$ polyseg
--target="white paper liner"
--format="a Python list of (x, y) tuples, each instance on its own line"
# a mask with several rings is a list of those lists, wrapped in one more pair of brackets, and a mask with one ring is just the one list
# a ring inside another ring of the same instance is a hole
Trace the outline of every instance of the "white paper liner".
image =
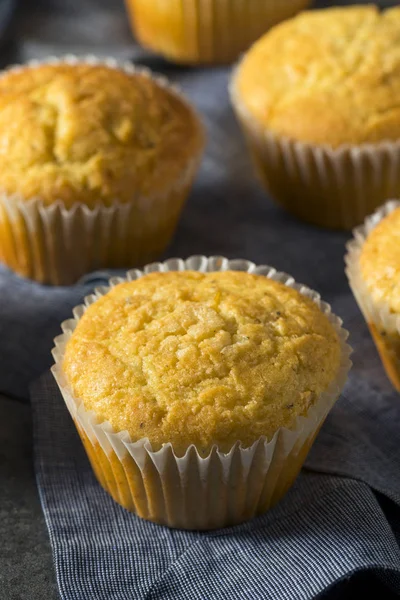
[(271, 27), (303, 10), (311, 4), (311, 0), (192, 0), (165, 0), (161, 3), (157, 0), (126, 0), (127, 7), (131, 15), (132, 26), (138, 40), (145, 46), (177, 62), (198, 64), (225, 63), (233, 61), (254, 42)]
[[(264, 265), (258, 266), (246, 260), (229, 260), (223, 257), (192, 256), (186, 260), (174, 259), (148, 265), (142, 271), (130, 270), (125, 278), (115, 277), (110, 280), (111, 287), (123, 281), (130, 281), (154, 271), (196, 270), (201, 272), (239, 270), (263, 275), (297, 290), (314, 301), (331, 322), (338, 334), (341, 346), (341, 363), (337, 377), (326, 391), (310, 409), (307, 417), (299, 416), (293, 429), (280, 428), (271, 440), (260, 438), (249, 448), (243, 448), (239, 440), (229, 453), (221, 453), (215, 445), (208, 456), (200, 456), (194, 445), (190, 446), (184, 457), (177, 457), (171, 444), (165, 444), (159, 451), (153, 451), (148, 438), (132, 442), (127, 432), (115, 432), (109, 422), (98, 422), (94, 413), (85, 410), (81, 401), (73, 395), (62, 369), (62, 365), (66, 344), (86, 308), (111, 288), (104, 286), (96, 289), (93, 294), (85, 298), (85, 303), (74, 308), (73, 317), (62, 323), (63, 334), (55, 338), (53, 373), (72, 417), (79, 429), (83, 430), (94, 447), (99, 443), (107, 457), (117, 456), (123, 467), (109, 484), (104, 484), (105, 477), (96, 469), (99, 479), (117, 501), (144, 518), (173, 527), (192, 529), (207, 529), (238, 523), (264, 511), (274, 504), (288, 489), (299, 472), (314, 438), (344, 386), (351, 363), (349, 359), (351, 350), (346, 341), (348, 334), (342, 327), (342, 321), (331, 312), (330, 306), (321, 300), (319, 294), (295, 282), (291, 276)], [(126, 458), (137, 470), (136, 485), (132, 486), (130, 470), (123, 465)], [(120, 484), (125, 476), (127, 484)], [(130, 488), (127, 499), (125, 491)]]
[[(56, 285), (65, 285), (73, 283), (86, 272), (103, 267), (125, 267), (144, 264), (156, 258), (164, 251), (174, 232), (183, 206), (200, 163), (204, 144), (200, 144), (197, 155), (189, 159), (178, 180), (164, 192), (146, 196), (133, 195), (131, 202), (119, 202), (117, 197), (111, 207), (100, 204), (91, 209), (83, 203), (77, 203), (68, 209), (61, 200), (46, 206), (39, 196), (25, 201), (21, 196), (0, 194), (0, 223), (7, 233), (0, 237), (0, 258), (11, 268), (23, 275), (41, 282)], [(177, 87), (170, 84), (166, 78), (152, 74), (150, 70), (125, 62), (120, 63), (111, 58), (98, 58), (92, 55), (81, 57), (69, 55), (60, 58), (50, 57), (43, 60), (34, 60), (22, 65), (15, 65), (0, 73), (0, 78), (8, 74), (45, 64), (79, 64), (104, 65), (110, 68), (119, 69), (129, 74), (139, 74), (148, 78), (178, 97), (189, 109), (198, 123), (201, 132), (201, 122), (196, 112)]]
[(319, 145), (293, 140), (287, 137), (277, 135), (258, 123), (241, 100), (236, 83), (237, 76), (240, 68), (240, 62), (233, 72), (230, 84), (230, 93), (231, 101), (246, 138), (257, 170), (263, 184), (275, 200), (298, 217), (315, 224), (331, 228), (350, 229), (362, 223), (364, 219), (390, 197), (400, 197), (400, 141), (385, 141), (375, 144), (363, 144), (358, 146), (344, 145), (334, 149), (327, 145)]
[[(346, 267), (346, 272), (350, 286), (367, 323), (375, 326), (378, 334), (384, 333), (391, 335), (398, 335), (400, 340), (400, 315), (392, 312), (387, 302), (375, 300), (368, 289), (367, 285), (362, 276), (360, 265), (360, 257), (364, 243), (370, 233), (383, 219), (400, 206), (400, 201), (396, 200), (390, 200), (365, 220), (364, 224), (353, 230), (353, 238), (347, 245), (347, 253), (345, 257)], [(386, 361), (384, 361), (389, 375), (396, 387), (398, 386), (397, 382), (388, 368)], [(394, 358), (393, 354), (389, 352), (386, 360), (398, 362), (398, 358)], [(397, 365), (397, 369), (400, 377), (400, 365)], [(385, 342), (390, 344), (390, 340)]]

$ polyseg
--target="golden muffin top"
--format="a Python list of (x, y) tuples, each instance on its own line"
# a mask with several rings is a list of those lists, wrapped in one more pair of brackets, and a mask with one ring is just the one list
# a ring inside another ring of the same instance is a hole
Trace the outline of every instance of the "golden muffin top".
[(363, 245), (360, 257), (361, 274), (375, 302), (383, 302), (387, 304), (392, 312), (400, 314), (400, 208), (397, 208), (380, 222), (371, 232)]
[(400, 6), (380, 12), (375, 5), (365, 5), (306, 12), (277, 26), (259, 40), (249, 51), (240, 65), (234, 80), (234, 94), (256, 121), (276, 134), (300, 141), (337, 147), (344, 144), (374, 143), (400, 139)]
[(81, 63), (73, 65), (67, 64), (43, 65), (7, 73), (0, 78), (0, 190), (9, 194), (20, 194), (25, 200), (39, 195), (47, 205), (60, 198), (69, 208), (76, 202), (82, 202), (91, 207), (100, 202), (109, 205), (115, 200), (128, 203), (136, 194), (150, 194), (168, 188), (179, 178), (191, 158), (199, 153), (203, 143), (202, 128), (192, 109), (175, 94), (143, 74), (130, 74), (115, 68)]
[(108, 420), (116, 431), (127, 430), (134, 442), (147, 436), (155, 449), (170, 441), (177, 454), (181, 455), (194, 443), (200, 452), (208, 452), (214, 443), (227, 452), (238, 439), (247, 447), (264, 434), (270, 439), (278, 428), (293, 426), (297, 416), (305, 413), (337, 375), (341, 357), (340, 344), (335, 329), (314, 302), (292, 289), (264, 277), (241, 272), (187, 272), (151, 273), (133, 282), (119, 284), (87, 309), (67, 343), (63, 368), (74, 395), (83, 401), (86, 410), (93, 410), (101, 420)]

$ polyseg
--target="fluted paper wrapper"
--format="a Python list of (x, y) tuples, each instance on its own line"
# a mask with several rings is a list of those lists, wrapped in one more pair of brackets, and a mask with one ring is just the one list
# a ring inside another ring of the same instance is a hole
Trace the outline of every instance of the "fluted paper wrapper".
[(240, 98), (235, 83), (236, 69), (230, 87), (231, 100), (246, 139), (256, 170), (263, 185), (274, 200), (290, 212), (301, 219), (323, 227), (349, 230), (363, 222), (365, 218), (390, 197), (400, 197), (400, 142), (386, 142), (356, 146), (342, 146), (334, 150), (328, 146), (310, 144), (292, 140), (275, 134), (257, 122), (249, 112)]
[[(73, 283), (84, 274), (98, 268), (112, 268), (142, 265), (156, 258), (162, 253), (174, 234), (182, 208), (187, 197), (199, 165), (203, 148), (199, 147), (198, 153), (189, 160), (174, 184), (160, 193), (149, 196), (140, 196), (134, 193), (130, 202), (119, 202), (117, 197), (111, 206), (99, 204), (93, 209), (79, 202), (68, 209), (61, 200), (46, 206), (39, 197), (26, 200), (16, 195), (0, 194), (0, 260), (19, 274), (43, 283), (57, 285), (67, 285)], [(170, 86), (166, 79), (154, 76), (146, 69), (138, 68), (130, 63), (118, 63), (113, 59), (101, 59), (91, 56), (80, 58), (71, 55), (60, 59), (50, 58), (43, 61), (32, 61), (26, 65), (11, 67), (15, 71), (44, 64), (81, 63), (102, 64), (112, 68), (123, 70), (129, 74), (136, 73), (151, 78), (174, 94), (194, 112), (177, 88)]]
[(400, 206), (400, 201), (391, 200), (366, 219), (363, 225), (355, 229), (353, 233), (353, 239), (347, 244), (346, 267), (346, 273), (353, 293), (370, 329), (388, 376), (398, 391), (400, 391), (400, 314), (392, 313), (387, 303), (374, 300), (362, 276), (360, 265), (360, 257), (364, 243), (369, 234), (377, 225), (384, 218)]
[(131, 19), (132, 27), (137, 38), (142, 44), (176, 62), (196, 64), (228, 63), (234, 60), (255, 41), (271, 27), (284, 20), (293, 16), (310, 5), (311, 0), (166, 0), (125, 0)]
[(350, 347), (346, 344), (347, 332), (341, 327), (342, 321), (331, 313), (330, 306), (322, 301), (317, 293), (295, 282), (292, 277), (267, 266), (258, 266), (246, 260), (231, 260), (221, 257), (194, 256), (186, 260), (174, 259), (149, 265), (142, 271), (128, 271), (126, 279), (116, 278), (109, 281), (111, 286), (126, 280), (134, 280), (147, 273), (155, 271), (194, 270), (202, 271), (239, 270), (264, 275), (297, 290), (314, 301), (326, 315), (338, 333), (342, 352), (341, 365), (335, 381), (310, 409), (306, 416), (298, 417), (293, 429), (280, 428), (271, 440), (260, 438), (250, 448), (243, 448), (238, 440), (229, 453), (222, 453), (214, 446), (208, 456), (201, 456), (193, 444), (183, 457), (176, 456), (172, 445), (168, 443), (155, 452), (147, 438), (132, 442), (127, 432), (115, 432), (109, 422), (98, 422), (95, 414), (85, 410), (81, 401), (73, 395), (62, 369), (63, 358), (66, 344), (86, 308), (108, 291), (107, 287), (99, 288), (73, 311), (74, 317), (62, 324), (63, 334), (55, 339), (53, 372), (67, 406), (77, 427), (98, 480), (117, 502), (140, 517), (175, 528), (194, 529), (211, 529), (239, 523), (265, 511), (276, 503), (292, 485), (327, 414), (337, 399), (346, 380), (350, 365)]

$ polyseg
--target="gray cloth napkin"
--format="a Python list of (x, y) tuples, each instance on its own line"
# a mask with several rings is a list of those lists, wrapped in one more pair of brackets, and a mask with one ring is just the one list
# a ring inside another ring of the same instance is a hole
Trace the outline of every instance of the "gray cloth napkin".
[[(22, 59), (70, 51), (131, 56), (178, 82), (203, 114), (210, 139), (202, 169), (167, 257), (199, 253), (243, 257), (291, 273), (296, 279), (320, 291), (351, 332), (354, 366), (347, 388), (325, 424), (307, 461), (307, 466), (286, 498), (273, 511), (240, 527), (209, 533), (185, 533), (146, 523), (117, 506), (96, 483), (72, 423), (49, 372), (32, 386), (36, 478), (53, 550), (60, 595), (65, 600), (187, 599), (310, 599), (324, 592), (332, 595), (340, 582), (358, 573), (371, 573), (378, 591), (387, 599), (391, 590), (400, 594), (400, 452), (399, 448), (400, 402), (387, 380), (366, 327), (348, 287), (343, 262), (345, 234), (320, 230), (298, 222), (271, 204), (257, 184), (227, 97), (228, 69), (191, 70), (175, 68), (131, 48), (128, 31), (121, 29), (122, 18), (114, 13), (108, 1), (42, 0), (18, 27), (26, 42), (20, 51)], [(98, 282), (99, 274), (68, 288), (48, 288), (19, 278), (0, 267), (0, 391), (10, 396), (27, 397), (29, 384), (50, 367), (52, 338), (59, 333), (59, 323), (70, 316), (71, 310)]]
[[(400, 423), (398, 400), (393, 394), (374, 391), (355, 376), (319, 436), (305, 468), (293, 488), (281, 503), (267, 514), (238, 527), (206, 533), (173, 530), (141, 520), (117, 505), (96, 482), (61, 397), (51, 376), (47, 374), (32, 387), (37, 481), (52, 544), (60, 594), (64, 600), (192, 599), (197, 600), (311, 599), (357, 572), (370, 570), (396, 592), (400, 592), (400, 485), (398, 432)], [(381, 593), (389, 597), (382, 582)]]

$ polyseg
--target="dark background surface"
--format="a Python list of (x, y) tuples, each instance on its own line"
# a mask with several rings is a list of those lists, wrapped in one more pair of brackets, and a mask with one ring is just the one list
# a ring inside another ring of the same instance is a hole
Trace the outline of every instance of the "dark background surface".
[[(0, 391), (8, 394), (0, 396), (0, 600), (51, 600), (59, 598), (57, 591), (48, 536), (41, 510), (33, 473), (30, 408), (26, 396), (26, 381), (22, 377), (19, 397), (10, 397), (8, 381), (0, 381)], [(145, 63), (150, 62), (146, 54), (135, 49), (125, 16), (122, 0), (26, 0), (20, 3), (11, 26), (6, 29), (0, 54), (1, 65), (24, 61), (31, 58), (71, 52), (78, 54), (89, 53), (127, 58), (134, 57)], [(244, 196), (250, 192), (244, 185), (242, 198), (238, 189), (236, 205), (222, 201), (226, 190), (220, 189), (221, 204), (216, 205), (215, 198), (207, 199), (207, 191), (199, 182), (185, 212), (175, 240), (168, 254), (184, 256), (193, 253), (216, 253), (228, 247), (231, 255), (253, 258), (260, 254), (256, 246), (262, 235), (262, 221), (267, 213), (275, 219), (277, 227), (284, 222), (286, 231), (299, 227), (295, 221), (270, 205), (255, 186), (252, 202)], [(367, 591), (374, 596), (391, 599), (390, 592), (382, 589), (380, 582), (367, 575), (360, 575), (338, 586), (335, 597), (343, 599), (354, 598)], [(291, 249), (290, 242), (283, 247), (279, 267), (307, 279), (306, 269)], [(233, 115), (220, 113), (213, 116), (219, 119), (220, 128), (208, 130), (210, 139), (208, 156), (212, 156), (216, 137), (224, 135), (224, 127), (229, 125)], [(156, 61), (156, 68), (166, 71), (173, 78), (176, 72), (192, 80), (196, 72), (177, 68)], [(231, 148), (227, 135), (225, 161), (220, 167), (229, 178), (229, 164), (235, 153), (243, 149)], [(237, 230), (224, 231), (224, 219), (226, 210), (233, 211), (233, 219), (239, 221)], [(321, 231), (321, 241), (344, 246), (346, 234), (331, 236)], [(331, 286), (344, 285), (344, 275), (342, 270), (332, 272)], [(220, 69), (210, 70), (210, 78), (220, 76)], [(42, 370), (50, 363), (48, 355), (43, 359)], [(26, 380), (38, 374), (27, 369)], [(324, 295), (329, 298), (331, 290), (325, 284)], [(304, 227), (304, 244), (307, 244), (307, 227)], [(221, 172), (215, 172), (215, 181), (220, 180)], [(334, 4), (329, 2), (316, 2), (320, 6)], [(43, 334), (52, 339), (52, 330)], [(399, 2), (381, 2), (387, 6)], [(7, 3), (0, 1), (0, 9)], [(344, 0), (335, 4), (347, 4)], [(208, 167), (206, 157), (204, 169)]]

